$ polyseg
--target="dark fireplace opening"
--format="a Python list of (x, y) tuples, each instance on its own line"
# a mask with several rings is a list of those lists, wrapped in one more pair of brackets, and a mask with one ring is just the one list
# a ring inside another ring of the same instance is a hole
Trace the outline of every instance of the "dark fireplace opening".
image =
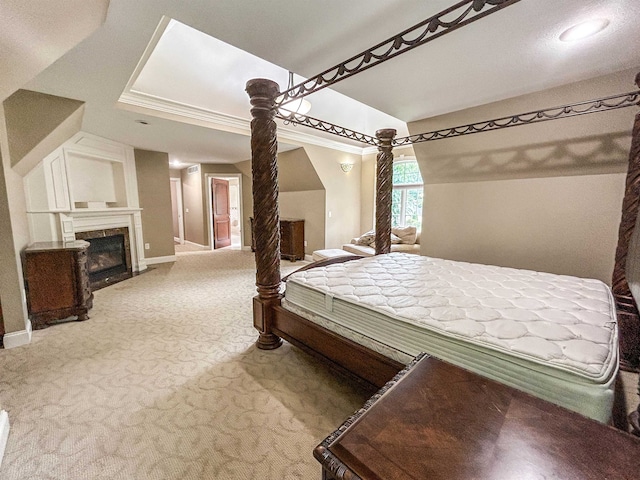
[(96, 290), (106, 286), (132, 277), (132, 272), (128, 229), (124, 227), (85, 232), (76, 232), (76, 239), (83, 239), (90, 243), (88, 250), (88, 263), (89, 277), (92, 290)]
[(95, 282), (100, 281), (111, 276), (127, 272), (125, 243), (124, 242), (124, 235), (119, 234), (111, 236), (89, 239), (90, 245), (88, 252), (89, 256), (88, 262), (90, 281)]

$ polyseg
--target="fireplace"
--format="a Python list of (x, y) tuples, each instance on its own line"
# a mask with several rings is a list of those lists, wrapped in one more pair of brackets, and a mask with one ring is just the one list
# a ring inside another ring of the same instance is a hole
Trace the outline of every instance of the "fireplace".
[(90, 245), (88, 252), (88, 263), (89, 275), (92, 291), (131, 277), (132, 273), (128, 228), (123, 227), (85, 232), (76, 232), (76, 238), (88, 241)]

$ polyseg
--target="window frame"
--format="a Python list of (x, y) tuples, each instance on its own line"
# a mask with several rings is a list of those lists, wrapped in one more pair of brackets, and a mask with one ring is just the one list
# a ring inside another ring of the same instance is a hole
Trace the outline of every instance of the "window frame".
[[(398, 227), (402, 227), (406, 226), (407, 193), (409, 190), (418, 189), (423, 189), (423, 204), (424, 202), (424, 184), (416, 157), (407, 157), (403, 156), (398, 158), (394, 158), (393, 167), (403, 163), (415, 163), (417, 167), (421, 179), (420, 183), (403, 183), (399, 184), (393, 183), (392, 190), (395, 191), (400, 191), (401, 196), (400, 201), (400, 215), (399, 213), (400, 223), (397, 225), (393, 225), (393, 214), (392, 217), (392, 226)], [(418, 227), (416, 228), (421, 229), (422, 218), (420, 218)], [(420, 207), (422, 211), (422, 204)]]

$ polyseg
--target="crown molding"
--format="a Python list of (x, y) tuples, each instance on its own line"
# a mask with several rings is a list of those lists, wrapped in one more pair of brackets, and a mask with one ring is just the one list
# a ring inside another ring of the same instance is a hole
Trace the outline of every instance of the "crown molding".
[[(130, 90), (122, 93), (117, 104), (122, 108), (161, 117), (167, 119), (185, 122), (218, 130), (249, 136), (251, 131), (249, 120), (213, 111), (199, 107), (136, 91)], [(288, 141), (297, 144), (303, 143), (319, 146), (357, 155), (362, 155), (367, 148), (360, 147), (328, 139), (282, 126), (282, 122), (278, 120), (278, 139)]]
[(377, 154), (378, 152), (378, 148), (374, 146), (370, 146), (365, 148), (364, 147), (362, 155)]
[[(378, 147), (374, 146), (370, 146), (362, 149), (362, 155), (378, 154)], [(402, 145), (404, 146), (394, 147), (393, 150), (394, 154), (400, 155), (402, 151), (406, 149), (413, 148), (413, 145)], [(408, 155), (407, 158), (415, 158), (415, 155), (413, 154), (413, 150), (411, 150), (411, 154)], [(405, 154), (401, 154), (404, 156)]]

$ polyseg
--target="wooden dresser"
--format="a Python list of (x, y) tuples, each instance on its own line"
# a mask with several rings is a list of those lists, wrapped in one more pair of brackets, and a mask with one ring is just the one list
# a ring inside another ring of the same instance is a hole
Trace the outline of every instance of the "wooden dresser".
[[(305, 256), (305, 252), (304, 237), (305, 239), (304, 219), (298, 219), (280, 218), (280, 249), (281, 257), (291, 261), (304, 260)], [(251, 226), (252, 241), (251, 245), (252, 251), (255, 251), (255, 243), (253, 227), (253, 218), (250, 218)]]
[(38, 242), (27, 247), (23, 252), (24, 272), (29, 313), (33, 329), (39, 329), (44, 328), (54, 321), (76, 316), (80, 320), (88, 319), (88, 310), (92, 308), (93, 297), (90, 286), (87, 259), (88, 242), (81, 240), (70, 242)]

